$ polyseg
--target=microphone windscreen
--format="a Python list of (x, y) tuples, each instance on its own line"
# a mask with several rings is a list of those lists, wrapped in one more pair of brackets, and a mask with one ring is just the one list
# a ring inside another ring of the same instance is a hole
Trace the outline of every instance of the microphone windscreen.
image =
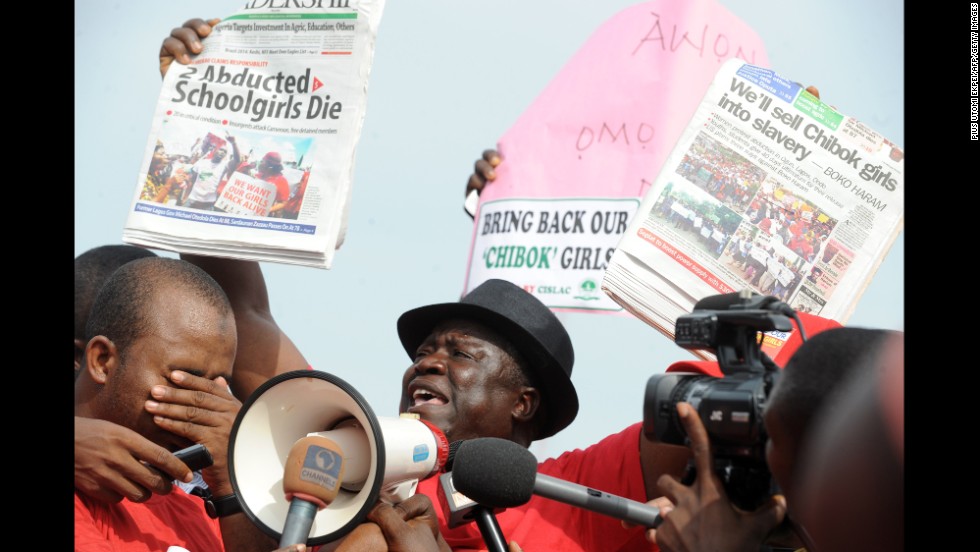
[(443, 467), (443, 471), (446, 472), (452, 471), (455, 459), (455, 456), (460, 446), (464, 441), (462, 440), (457, 440), (450, 443), (448, 449), (448, 453), (446, 461)]
[(524, 504), (529, 501), (533, 493), (537, 471), (537, 462), (535, 456), (527, 448), (508, 440), (497, 438), (478, 438), (464, 441), (456, 451), (452, 478), (455, 489), (481, 505), (496, 508), (506, 508)]
[(342, 448), (333, 440), (317, 435), (309, 435), (296, 441), (287, 456), (282, 483), (287, 500), (291, 501), (294, 495), (316, 504), (320, 508), (326, 507), (335, 499), (339, 492), (344, 475), (344, 461)]

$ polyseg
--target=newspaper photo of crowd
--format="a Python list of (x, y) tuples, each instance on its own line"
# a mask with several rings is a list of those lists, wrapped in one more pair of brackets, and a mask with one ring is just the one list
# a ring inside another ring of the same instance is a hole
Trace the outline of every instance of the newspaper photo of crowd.
[(797, 255), (778, 240), (766, 234), (752, 224), (744, 223), (733, 235), (720, 260), (726, 266), (747, 285), (762, 294), (774, 296), (786, 302), (800, 284), (803, 277), (806, 261)]
[(140, 200), (189, 209), (223, 212), (242, 215), (290, 219), (298, 218), (305, 195), (311, 167), (303, 162), (312, 143), (311, 137), (293, 137), (271, 138), (266, 135), (254, 137), (248, 133), (233, 135), (226, 131), (221, 131), (222, 136), (205, 127), (192, 134), (167, 131), (175, 126), (164, 127), (157, 140), (140, 195)]
[(699, 189), (680, 182), (668, 184), (654, 205), (649, 216), (672, 230), (688, 242), (696, 246), (716, 261), (724, 251), (729, 239), (742, 222), (742, 217)]
[(766, 177), (766, 172), (736, 152), (726, 147), (702, 132), (698, 134), (676, 170), (678, 174), (705, 191), (731, 209), (740, 213), (745, 211), (750, 201)]
[(784, 186), (771, 177), (766, 179), (753, 199), (746, 213), (746, 218), (766, 234), (775, 238), (806, 261), (812, 264), (818, 259), (820, 254), (838, 221), (831, 217), (813, 202)]
[(829, 258), (836, 258), (839, 244), (830, 237), (838, 221), (811, 200), (743, 157), (702, 132), (697, 135), (675, 171), (684, 179), (669, 183), (658, 198), (649, 216), (725, 266), (732, 276), (757, 292), (788, 302), (802, 294), (799, 309), (816, 315), (833, 292), (851, 257), (844, 255), (831, 267)]

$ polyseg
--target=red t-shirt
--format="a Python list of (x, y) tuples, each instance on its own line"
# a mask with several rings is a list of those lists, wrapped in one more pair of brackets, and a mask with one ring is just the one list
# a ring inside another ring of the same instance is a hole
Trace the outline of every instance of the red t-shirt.
[[(626, 531), (618, 519), (534, 495), (527, 504), (502, 511), (496, 517), (506, 542), (516, 541), (525, 551), (654, 551), (658, 548), (645, 540), (644, 529), (638, 526)], [(637, 423), (616, 434), (610, 436), (584, 450), (578, 449), (563, 454), (556, 459), (549, 459), (538, 465), (538, 472), (626, 498), (641, 502), (647, 501), (639, 452), (639, 442), (642, 423)], [(436, 507), (442, 534), (454, 551), (488, 550), (475, 521), (449, 530), (438, 497), (438, 477), (431, 477), (419, 483), (418, 492), (427, 495)]]
[(154, 495), (145, 503), (134, 503), (126, 499), (114, 504), (107, 504), (75, 492), (75, 550), (83, 550), (87, 552), (163, 552), (173, 545), (179, 546), (192, 552), (224, 552), (219, 520), (210, 518), (205, 511), (203, 502), (200, 498), (189, 495), (176, 486), (169, 495)]
[(280, 175), (264, 175), (260, 177), (265, 181), (274, 184), (277, 190), (276, 199), (277, 203), (286, 201), (289, 198), (290, 190), (288, 182), (284, 176)]
[(808, 260), (813, 254), (813, 249), (809, 242), (805, 239), (801, 241), (801, 242), (798, 248), (793, 250), (798, 253), (802, 257)]
[(291, 214), (298, 214), (306, 191), (309, 175), (308, 171), (298, 186), (297, 191), (294, 197), (290, 198), (284, 207), (283, 212)]
[(762, 220), (759, 224), (760, 229), (761, 229), (768, 234), (770, 234), (771, 223), (771, 219), (767, 217)]

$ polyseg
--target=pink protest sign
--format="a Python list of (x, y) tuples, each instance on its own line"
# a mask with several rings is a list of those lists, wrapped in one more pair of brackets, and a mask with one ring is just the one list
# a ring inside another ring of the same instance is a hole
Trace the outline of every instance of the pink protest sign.
[(469, 291), (487, 279), (500, 278), (519, 284), (555, 310), (619, 312), (623, 309), (598, 289), (603, 273), (629, 219), (686, 126), (722, 62), (735, 56), (755, 65), (769, 66), (762, 39), (747, 25), (714, 0), (655, 0), (627, 8), (603, 23), (498, 142), (498, 150), (505, 161), (496, 169), (497, 179), (483, 190), (476, 218), (465, 291)]

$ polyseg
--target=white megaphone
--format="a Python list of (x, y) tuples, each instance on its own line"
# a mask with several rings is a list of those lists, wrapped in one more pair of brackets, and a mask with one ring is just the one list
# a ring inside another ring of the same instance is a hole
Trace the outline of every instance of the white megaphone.
[[(335, 375), (313, 370), (299, 370), (278, 375), (265, 382), (243, 403), (230, 433), (228, 460), (231, 483), (244, 512), (255, 525), (273, 538), (282, 539), (291, 501), (284, 491), (284, 476), (294, 443), (309, 436), (328, 439), (336, 445), (328, 448), (341, 451), (343, 466), (336, 495), (312, 515), (307, 545), (321, 545), (339, 539), (362, 523), (379, 498), (393, 504), (403, 501), (415, 493), (419, 481), (439, 472), (445, 463), (448, 453), (448, 443), (443, 433), (435, 426), (411, 416), (377, 418), (361, 394)], [(323, 463), (324, 450), (311, 445), (303, 454), (307, 457), (306, 464), (297, 469), (314, 484), (337, 480), (319, 473), (313, 462)], [(305, 461), (294, 453), (291, 466)]]

